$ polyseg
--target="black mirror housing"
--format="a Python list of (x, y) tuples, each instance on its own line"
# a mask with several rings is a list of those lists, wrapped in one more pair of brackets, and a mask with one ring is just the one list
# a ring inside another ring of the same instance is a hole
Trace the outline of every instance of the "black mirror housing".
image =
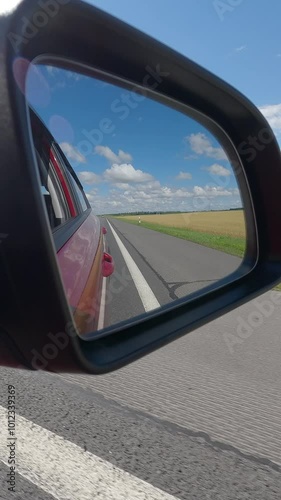
[[(79, 372), (104, 373), (118, 368), (135, 360), (231, 310), (271, 288), (281, 280), (281, 236), (280, 225), (281, 203), (281, 159), (279, 146), (269, 125), (257, 108), (235, 89), (193, 62), (158, 42), (88, 4), (74, 0), (56, 0), (57, 10), (50, 12), (36, 2), (25, 0), (11, 13), (1, 16), (0, 127), (0, 153), (1, 157), (0, 178), (0, 334), (3, 344), (10, 354), (10, 359), (2, 348), (0, 362), (11, 366), (14, 359), (31, 369), (42, 369), (63, 372)], [(95, 340), (84, 340), (78, 337), (61, 279), (39, 185), (35, 154), (32, 145), (24, 91), (24, 82), (28, 63), (40, 59), (88, 74), (97, 69), (111, 79), (132, 83), (138, 91), (143, 90), (154, 98), (181, 111), (186, 106), (201, 116), (202, 123), (206, 122), (227, 150), (239, 183), (244, 202), (247, 230), (247, 247), (243, 267), (227, 281), (221, 281), (218, 287), (205, 290), (203, 295), (197, 293), (129, 324), (120, 325), (102, 333)], [(255, 148), (252, 143), (255, 138), (262, 142), (262, 147)]]

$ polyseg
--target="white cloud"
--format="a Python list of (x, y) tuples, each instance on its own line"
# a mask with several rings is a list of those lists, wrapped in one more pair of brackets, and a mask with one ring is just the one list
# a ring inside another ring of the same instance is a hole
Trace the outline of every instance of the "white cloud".
[(93, 202), (95, 201), (95, 197), (94, 195), (89, 193), (85, 193), (87, 198), (89, 202)]
[(196, 186), (193, 188), (193, 192), (196, 196), (209, 198), (218, 197), (223, 197), (227, 196), (239, 195), (239, 189), (237, 188), (232, 188), (226, 189), (220, 186), (211, 186), (207, 185), (203, 187), (201, 186)]
[(267, 120), (272, 128), (276, 134), (280, 134), (281, 132), (281, 102), (280, 104), (268, 105), (261, 106), (259, 109)]
[(77, 82), (85, 78), (85, 76), (81, 74), (71, 71), (66, 71), (66, 75), (69, 80), (75, 80), (73, 81)]
[(245, 51), (244, 50), (248, 47), (245, 45), (241, 45), (243, 46), (240, 46), (234, 49), (234, 51), (238, 53), (239, 52)]
[(241, 206), (241, 199), (238, 189), (226, 188), (214, 185), (196, 186), (189, 189), (183, 188), (179, 189), (161, 185), (159, 181), (154, 180), (150, 182), (138, 183), (130, 185), (124, 190), (112, 188), (107, 195), (103, 196), (96, 194), (89, 200), (93, 208), (96, 213), (114, 213), (140, 211), (167, 211), (171, 210), (192, 211), (198, 211), (198, 209), (227, 209)]
[(81, 74), (75, 72), (69, 71), (65, 71), (60, 68), (54, 66), (48, 65), (47, 64), (46, 69), (46, 70), (49, 76), (58, 78), (59, 77), (64, 79), (64, 83), (66, 86), (66, 79), (69, 81), (73, 81), (77, 82), (85, 78), (85, 76)]
[(110, 201), (109, 204), (110, 204), (114, 207), (118, 207), (122, 206), (122, 202), (114, 200), (112, 201)]
[(128, 153), (125, 152), (121, 150), (119, 150), (118, 154), (116, 154), (107, 146), (96, 146), (95, 148), (95, 152), (101, 156), (105, 157), (111, 164), (118, 164), (127, 163), (131, 161), (132, 161), (132, 156)]
[(99, 196), (98, 193), (98, 189), (94, 188), (92, 188), (90, 192), (85, 192), (85, 194), (90, 203), (91, 203), (95, 201), (97, 196)]
[(205, 134), (201, 133), (193, 134), (186, 137), (186, 139), (190, 146), (193, 152), (199, 155), (204, 155), (208, 157), (213, 158), (217, 160), (227, 160), (227, 157), (224, 151), (221, 147), (214, 147), (209, 138)]
[(188, 155), (184, 156), (184, 160), (187, 160), (198, 159), (198, 155), (192, 154), (190, 155)]
[(118, 154), (118, 158), (120, 163), (127, 163), (133, 160), (132, 156), (130, 154), (125, 152), (121, 150), (119, 150)]
[(114, 183), (136, 183), (145, 182), (153, 180), (153, 175), (146, 173), (141, 170), (137, 170), (130, 164), (125, 163), (120, 165), (118, 164), (113, 164), (111, 168), (105, 170), (104, 175), (105, 180)]
[[(136, 168), (129, 162), (120, 163), (121, 159), (127, 154), (120, 149), (117, 156), (109, 147), (100, 147), (95, 151), (110, 160), (111, 166), (105, 170), (103, 174), (99, 176), (92, 172), (82, 172), (78, 174), (82, 182), (89, 185), (104, 182), (109, 183), (109, 188), (105, 194), (101, 194), (95, 189), (91, 189), (87, 194), (88, 199), (95, 212), (99, 214), (141, 211), (171, 211), (175, 210), (188, 211), (198, 211), (198, 209), (215, 209), (241, 206), (241, 201), (238, 189), (232, 189), (219, 186), (214, 181), (211, 185), (178, 188), (162, 184), (150, 174), (142, 170)], [(222, 150), (212, 145), (211, 141), (203, 134), (193, 134), (189, 139), (196, 154), (218, 157), (222, 156)], [(216, 175), (228, 176), (230, 172), (217, 162), (207, 168)], [(189, 172), (180, 171), (177, 178), (183, 180), (193, 178)], [(118, 162), (113, 162), (118, 155)]]
[(130, 184), (126, 183), (115, 183), (115, 187), (118, 187), (116, 188), (123, 190), (121, 189), (125, 190), (130, 188)]
[(239, 54), (243, 52), (247, 49), (247, 45), (241, 45), (231, 50), (231, 52), (227, 54), (227, 58), (231, 57), (235, 57), (234, 56)]
[(178, 175), (176, 177), (177, 180), (185, 180), (192, 179), (192, 174), (187, 172), (181, 171), (180, 171)]
[(152, 190), (156, 190), (162, 187), (160, 181), (156, 180), (152, 180), (148, 182), (147, 182), (144, 184), (136, 184), (136, 189), (139, 190), (144, 189), (154, 191)]
[(47, 65), (46, 68), (48, 74), (52, 76), (54, 76), (58, 74), (60, 70), (59, 69), (59, 68), (52, 66)]
[(83, 183), (88, 185), (95, 184), (99, 183), (101, 180), (100, 176), (92, 172), (88, 171), (81, 171), (83, 172), (78, 172), (77, 174), (81, 181)]
[(10, 13), (11, 11), (15, 9), (20, 2), (20, 0), (1, 0), (1, 1), (0, 13), (3, 14)]
[(86, 163), (86, 159), (74, 146), (69, 143), (65, 142), (59, 144), (62, 150), (68, 158), (76, 162), (81, 163)]
[(209, 167), (204, 168), (204, 170), (206, 170), (211, 174), (215, 176), (219, 176), (226, 177), (230, 176), (233, 173), (228, 169), (226, 168), (221, 165), (215, 163)]

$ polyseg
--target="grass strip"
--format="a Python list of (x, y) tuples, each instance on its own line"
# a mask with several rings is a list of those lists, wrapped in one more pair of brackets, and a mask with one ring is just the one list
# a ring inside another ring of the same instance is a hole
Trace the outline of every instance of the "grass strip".
[(222, 251), (229, 254), (243, 258), (245, 251), (245, 238), (231, 237), (233, 236), (225, 235), (213, 234), (205, 232), (197, 231), (186, 228), (171, 227), (144, 221), (139, 224), (138, 220), (129, 219), (125, 217), (115, 217), (118, 219), (131, 224), (137, 225), (179, 238), (194, 242), (207, 247)]
[[(244, 258), (246, 242), (244, 238), (233, 237), (228, 235), (220, 235), (197, 231), (184, 228), (171, 227), (142, 221), (140, 225), (138, 220), (129, 219), (124, 217), (116, 217), (116, 218), (128, 223), (135, 225), (139, 225), (143, 227), (176, 237), (197, 243), (207, 247), (222, 251), (229, 254), (242, 258)], [(274, 290), (281, 291), (281, 283), (274, 287)]]

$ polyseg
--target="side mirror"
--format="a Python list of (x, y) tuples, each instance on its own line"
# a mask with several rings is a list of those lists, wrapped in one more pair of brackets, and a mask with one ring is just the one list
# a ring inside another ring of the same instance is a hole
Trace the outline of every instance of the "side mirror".
[(165, 46), (88, 4), (75, 1), (68, 2), (28, 41), (19, 36), (22, 19), (32, 19), (38, 6), (25, 0), (11, 13), (0, 18), (3, 34), (1, 38), (0, 137), (1, 164), (0, 175), (0, 277), (1, 289), (0, 312), (2, 349), (0, 363), (12, 366), (17, 360), (28, 368), (74, 372), (105, 373), (123, 366), (184, 335), (270, 289), (281, 280), (281, 235), (279, 224), (281, 209), (281, 164), (280, 149), (270, 126), (255, 106), (236, 90), (201, 67)]
[(102, 274), (104, 278), (108, 277), (112, 275), (114, 271), (114, 264), (112, 256), (107, 253), (104, 253), (103, 255), (102, 268)]

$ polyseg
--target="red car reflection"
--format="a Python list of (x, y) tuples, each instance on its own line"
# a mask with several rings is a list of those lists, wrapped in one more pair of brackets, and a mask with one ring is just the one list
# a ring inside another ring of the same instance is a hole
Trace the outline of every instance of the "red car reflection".
[(95, 216), (85, 194), (82, 186), (75, 172), (61, 149), (42, 121), (34, 111), (30, 110), (33, 136), (39, 169), (42, 191), (56, 249), (59, 266), (67, 297), (72, 310), (78, 331), (82, 335), (94, 331), (103, 326), (100, 318), (102, 301), (102, 285), (103, 279), (108, 277), (114, 272), (114, 263), (111, 255), (106, 252), (106, 244), (105, 240), (106, 228), (102, 227), (99, 218)]

